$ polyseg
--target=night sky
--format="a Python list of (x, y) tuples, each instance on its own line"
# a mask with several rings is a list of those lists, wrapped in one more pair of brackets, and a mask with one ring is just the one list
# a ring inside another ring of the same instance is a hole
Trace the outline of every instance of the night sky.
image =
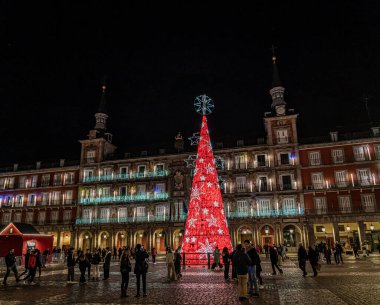
[(113, 135), (119, 153), (162, 148), (173, 149), (173, 137), (180, 131), (187, 137), (199, 130), (201, 119), (194, 111), (193, 102), (195, 97), (205, 93), (215, 101), (215, 112), (208, 118), (212, 141), (230, 145), (243, 138), (247, 144), (257, 144), (257, 138), (264, 136), (263, 113), (270, 110), (271, 98), (269, 94), (272, 78), (271, 45), (275, 44), (280, 76), (285, 88), (285, 100), (299, 115), (298, 128), (300, 137), (321, 136), (333, 130), (367, 128), (369, 122), (362, 95), (367, 95), (372, 121), (380, 121), (380, 1), (305, 1), (301, 4), (291, 1), (281, 1), (280, 6), (271, 1), (251, 1), (254, 5), (245, 7), (234, 2), (227, 6), (196, 4), (191, 1), (170, 6), (139, 4), (143, 1), (71, 1), (21, 2), (8, 0), (0, 2), (0, 126), (1, 138), (0, 165), (32, 163), (37, 160), (80, 159), (80, 145), (78, 140), (86, 138), (89, 130), (95, 126), (94, 116), (100, 99), (102, 81), (106, 75), (108, 87), (108, 129)]

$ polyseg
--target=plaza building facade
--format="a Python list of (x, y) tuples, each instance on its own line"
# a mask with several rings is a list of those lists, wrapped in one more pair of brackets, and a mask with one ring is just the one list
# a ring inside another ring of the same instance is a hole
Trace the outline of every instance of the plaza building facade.
[[(259, 245), (286, 244), (289, 250), (295, 252), (299, 243), (312, 244), (318, 241), (341, 242), (349, 246), (356, 242), (362, 244), (366, 239), (374, 248), (378, 242), (380, 225), (379, 200), (379, 187), (380, 183), (378, 161), (380, 154), (379, 128), (372, 128), (370, 133), (354, 134), (350, 139), (335, 132), (328, 138), (299, 141), (297, 130), (297, 113), (287, 107), (284, 97), (285, 89), (280, 80), (275, 57), (273, 59), (273, 83), (269, 92), (272, 98), (272, 103), (263, 117), (265, 136), (257, 140), (257, 145), (247, 145), (241, 140), (233, 147), (223, 147), (222, 142), (213, 145), (225, 210), (233, 246), (248, 239)], [(163, 148), (154, 154), (144, 151), (134, 155), (130, 154), (119, 155), (107, 128), (106, 89), (104, 85), (99, 107), (95, 115), (95, 127), (90, 131), (87, 139), (81, 140), (81, 151), (78, 165), (70, 167), (63, 166), (24, 171), (0, 172), (0, 179), (0, 215), (0, 220), (4, 225), (11, 221), (34, 223), (41, 232), (55, 234), (55, 245), (63, 246), (66, 237), (72, 247), (86, 249), (142, 244), (150, 251), (154, 246), (160, 255), (168, 244), (176, 248), (182, 244), (187, 209), (191, 191), (195, 154), (184, 150), (184, 139), (179, 133), (174, 140), (175, 153), (167, 153)], [(21, 188), (18, 181), (38, 176), (37, 181), (41, 181), (48, 172), (51, 178), (50, 184)], [(73, 184), (54, 185), (55, 175), (64, 175), (69, 172), (73, 173)], [(54, 205), (55, 199), (46, 202), (46, 192), (63, 204)], [(59, 223), (51, 221), (52, 211), (58, 211)], [(72, 192), (72, 204), (66, 204), (68, 187)], [(26, 203), (19, 206), (20, 194)], [(38, 193), (33, 200), (32, 193)], [(69, 209), (72, 216), (68, 220)]]

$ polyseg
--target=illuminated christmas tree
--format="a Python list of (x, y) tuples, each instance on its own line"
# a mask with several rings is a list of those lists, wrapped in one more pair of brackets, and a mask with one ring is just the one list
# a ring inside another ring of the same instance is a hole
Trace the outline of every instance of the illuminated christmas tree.
[[(212, 100), (204, 94), (196, 98), (195, 105), (196, 109), (202, 116), (202, 122), (200, 134), (197, 140), (198, 146), (198, 151), (195, 162), (195, 166), (187, 218), (186, 221), (182, 250), (186, 255), (186, 262), (192, 264), (202, 264), (206, 263), (207, 257), (207, 253), (213, 253), (214, 249), (218, 246), (221, 252), (225, 246), (231, 251), (232, 250), (230, 236), (225, 215), (222, 197), (210, 139), (207, 122), (206, 115), (210, 113), (213, 107)], [(190, 155), (186, 162), (195, 160)], [(193, 135), (192, 142), (194, 141)]]

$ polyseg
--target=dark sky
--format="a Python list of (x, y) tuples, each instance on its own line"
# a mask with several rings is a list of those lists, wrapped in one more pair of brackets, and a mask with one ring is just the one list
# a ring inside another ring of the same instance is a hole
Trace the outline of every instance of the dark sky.
[(246, 7), (232, 0), (228, 6), (197, 4), (193, 1), (169, 6), (144, 4), (140, 1), (51, 1), (44, 3), (33, 1), (0, 1), (0, 129), (1, 135), (0, 164), (29, 163), (39, 160), (79, 159), (80, 146), (77, 140), (85, 138), (94, 124), (94, 114), (99, 103), (101, 82), (106, 74), (109, 89), (108, 100), (109, 119), (108, 126), (121, 153), (147, 149), (172, 148), (174, 137), (179, 130), (187, 137), (199, 130), (201, 118), (194, 112), (193, 99), (204, 92), (215, 101), (215, 112), (208, 118), (212, 141), (234, 142), (244, 138), (246, 143), (256, 143), (256, 138), (264, 136), (262, 114), (270, 109), (271, 99), (269, 93), (272, 78), (271, 45), (276, 45), (280, 76), (286, 90), (285, 101), (300, 114), (298, 124), (300, 137), (324, 135), (340, 126), (362, 125), (368, 122), (362, 97), (364, 93), (370, 97), (368, 104), (373, 120), (380, 121), (380, 1), (305, 1), (301, 4), (293, 1), (282, 1), (280, 5), (272, 1), (251, 1), (252, 5)]

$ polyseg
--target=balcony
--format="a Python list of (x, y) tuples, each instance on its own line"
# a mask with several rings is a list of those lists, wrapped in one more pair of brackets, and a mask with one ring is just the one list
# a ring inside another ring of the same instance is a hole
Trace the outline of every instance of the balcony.
[(103, 224), (131, 224), (138, 223), (161, 222), (174, 222), (178, 221), (185, 222), (187, 215), (180, 215), (178, 220), (178, 216), (170, 219), (168, 215), (164, 216), (165, 215), (160, 215), (154, 216), (153, 214), (148, 216), (143, 216), (111, 218), (94, 218), (96, 219), (80, 218), (76, 219), (76, 225)]
[(305, 215), (313, 216), (324, 215), (347, 215), (352, 214), (355, 218), (358, 213), (370, 213), (377, 212), (380, 210), (377, 206), (371, 205), (373, 206), (364, 206), (364, 205), (359, 207), (343, 208), (345, 209), (339, 208), (328, 208), (326, 207), (318, 209), (305, 209)]
[(62, 180), (54, 180), (53, 182), (53, 186), (61, 186), (62, 184)]
[(135, 180), (149, 178), (167, 177), (170, 173), (166, 170), (162, 171), (146, 172), (139, 172), (128, 174), (105, 175), (97, 176), (84, 177), (83, 182), (87, 183), (98, 182), (119, 181), (131, 180)]
[(371, 188), (376, 186), (380, 186), (380, 184), (372, 179), (367, 178), (369, 179), (353, 180), (350, 181), (346, 180), (341, 180), (336, 182), (336, 184), (322, 183), (315, 183), (312, 185), (306, 185), (304, 190), (307, 191), (316, 191), (333, 189), (352, 188)]
[(296, 189), (295, 183), (290, 183), (288, 184), (279, 184), (277, 185), (278, 191), (286, 191), (297, 190), (297, 187)]
[(124, 202), (138, 202), (151, 201), (164, 200), (169, 198), (169, 195), (166, 193), (156, 193), (152, 194), (148, 193), (146, 194), (131, 195), (119, 196), (114, 196), (87, 198), (81, 198), (80, 203), (85, 205), (96, 204), (101, 204), (105, 203), (110, 204)]
[(293, 209), (279, 209), (265, 210), (261, 210), (243, 211), (227, 212), (226, 215), (228, 219), (243, 218), (252, 218), (273, 217), (294, 216), (304, 215), (304, 209), (302, 208), (295, 208)]
[(344, 161), (344, 157), (342, 156), (334, 156), (332, 159), (333, 163), (335, 164), (339, 163), (343, 163)]
[(279, 144), (285, 144), (289, 143), (289, 137), (279, 137), (277, 138), (276, 139), (276, 143)]

